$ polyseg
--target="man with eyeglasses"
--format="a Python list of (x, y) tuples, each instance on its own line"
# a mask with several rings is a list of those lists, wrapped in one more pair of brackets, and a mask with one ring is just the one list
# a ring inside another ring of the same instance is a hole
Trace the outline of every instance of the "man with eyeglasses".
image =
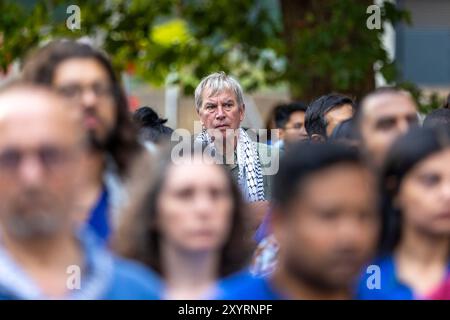
[(79, 110), (67, 106), (68, 102), (47, 88), (16, 83), (0, 90), (0, 300), (5, 299), (156, 299), (160, 288), (159, 280), (152, 272), (141, 266), (113, 255), (86, 229), (79, 229), (80, 213), (77, 202), (77, 195), (84, 183), (82, 177), (86, 174), (83, 160), (87, 152), (86, 135), (80, 124), (81, 120)]
[(134, 159), (143, 149), (137, 140), (137, 136), (130, 119), (126, 97), (109, 60), (104, 54), (87, 44), (68, 40), (58, 40), (50, 43), (31, 54), (25, 62), (23, 70), (23, 77), (25, 81), (53, 87), (71, 101), (74, 106), (82, 110), (83, 117), (82, 124), (88, 133), (90, 144), (90, 155), (86, 165), (90, 171), (89, 178), (81, 194), (80, 205), (85, 207), (87, 222), (102, 239), (108, 239), (114, 227), (119, 209), (126, 200), (127, 196), (124, 186)]

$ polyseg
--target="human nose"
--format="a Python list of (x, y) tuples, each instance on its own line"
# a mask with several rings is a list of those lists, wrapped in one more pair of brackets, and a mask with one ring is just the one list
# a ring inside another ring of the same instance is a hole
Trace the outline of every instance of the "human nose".
[(80, 99), (83, 106), (86, 107), (90, 107), (96, 104), (98, 97), (98, 96), (94, 91), (93, 89), (89, 87), (90, 88), (85, 88), (82, 90)]
[(44, 177), (44, 170), (42, 164), (36, 156), (27, 156), (22, 159), (22, 161), (19, 166), (19, 179), (25, 184), (29, 186), (40, 185)]
[(221, 119), (225, 118), (225, 114), (224, 110), (222, 106), (218, 106), (217, 109), (216, 115), (216, 119)]

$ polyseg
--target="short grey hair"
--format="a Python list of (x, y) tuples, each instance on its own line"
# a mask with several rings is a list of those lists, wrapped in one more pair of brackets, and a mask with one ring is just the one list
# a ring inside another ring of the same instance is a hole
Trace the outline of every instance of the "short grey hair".
[(222, 71), (220, 72), (213, 73), (203, 78), (195, 90), (195, 105), (197, 112), (198, 112), (202, 104), (202, 95), (205, 89), (209, 89), (212, 96), (227, 89), (231, 89), (235, 94), (238, 106), (240, 107), (244, 104), (243, 99), (243, 92), (241, 87), (238, 81), (234, 78)]

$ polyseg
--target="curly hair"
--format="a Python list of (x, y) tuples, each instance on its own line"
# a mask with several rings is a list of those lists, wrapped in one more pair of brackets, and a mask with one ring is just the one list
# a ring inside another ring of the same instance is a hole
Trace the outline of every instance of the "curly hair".
[(113, 97), (117, 111), (117, 116), (115, 128), (110, 138), (105, 146), (105, 150), (111, 155), (117, 166), (119, 173), (122, 177), (127, 174), (132, 160), (142, 149), (141, 145), (138, 143), (136, 130), (130, 118), (127, 99), (124, 91), (110, 61), (105, 54), (89, 45), (75, 41), (69, 40), (56, 40), (33, 52), (27, 57), (24, 64), (22, 77), (24, 81), (39, 84), (51, 86), (57, 67), (66, 60), (76, 58), (83, 58), (94, 59), (104, 68), (108, 75), (113, 88)]

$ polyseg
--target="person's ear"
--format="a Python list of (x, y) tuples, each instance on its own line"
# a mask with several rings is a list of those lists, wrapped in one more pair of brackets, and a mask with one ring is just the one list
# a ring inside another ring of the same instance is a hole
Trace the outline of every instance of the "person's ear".
[(311, 137), (311, 141), (313, 142), (322, 143), (320, 142), (325, 142), (325, 138), (321, 135), (317, 134), (313, 134)]
[(285, 136), (285, 129), (281, 128), (275, 130), (277, 130), (277, 135), (279, 140), (284, 140)]

